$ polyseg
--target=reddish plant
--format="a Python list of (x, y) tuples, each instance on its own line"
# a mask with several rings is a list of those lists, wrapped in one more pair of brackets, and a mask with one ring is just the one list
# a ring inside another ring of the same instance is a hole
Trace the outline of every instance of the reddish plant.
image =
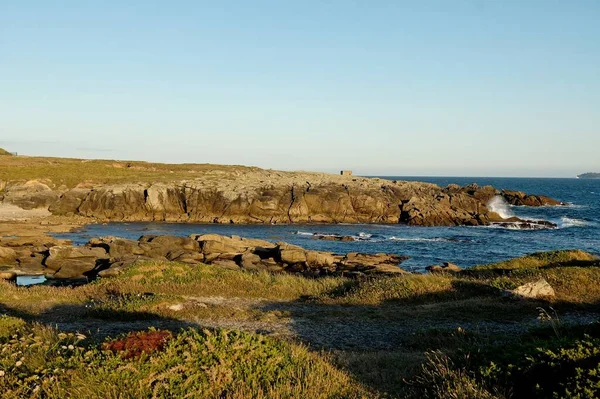
[(124, 338), (108, 342), (103, 344), (102, 347), (104, 350), (108, 350), (114, 353), (121, 353), (122, 358), (127, 359), (138, 358), (144, 353), (150, 353), (162, 350), (167, 342), (172, 338), (172, 333), (168, 331), (149, 331), (145, 332), (131, 332)]

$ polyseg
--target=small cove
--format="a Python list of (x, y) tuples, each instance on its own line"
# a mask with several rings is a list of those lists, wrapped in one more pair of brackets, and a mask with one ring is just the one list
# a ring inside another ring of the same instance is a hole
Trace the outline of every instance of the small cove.
[[(402, 265), (406, 270), (421, 271), (428, 265), (449, 261), (464, 267), (495, 262), (535, 252), (562, 249), (582, 249), (596, 254), (600, 253), (600, 201), (595, 193), (600, 192), (600, 180), (524, 178), (465, 178), (387, 177), (391, 179), (418, 180), (432, 182), (444, 186), (451, 183), (466, 185), (474, 182), (480, 185), (490, 184), (500, 189), (505, 188), (516, 189), (530, 193), (547, 195), (570, 204), (569, 206), (532, 208), (528, 207), (510, 207), (510, 212), (524, 218), (548, 220), (558, 224), (558, 229), (534, 230), (519, 230), (495, 227), (420, 227), (400, 225), (351, 224), (271, 225), (190, 224), (186, 223), (153, 223), (149, 222), (94, 224), (88, 225), (69, 233), (54, 234), (56, 237), (71, 239), (75, 245), (83, 245), (91, 238), (105, 236), (116, 236), (135, 240), (144, 235), (168, 235), (185, 236), (210, 233), (263, 239), (274, 242), (283, 241), (302, 246), (307, 249), (340, 253), (356, 252), (375, 253), (391, 253), (411, 256)], [(354, 236), (355, 241), (342, 242), (316, 239), (320, 236), (335, 236)]]

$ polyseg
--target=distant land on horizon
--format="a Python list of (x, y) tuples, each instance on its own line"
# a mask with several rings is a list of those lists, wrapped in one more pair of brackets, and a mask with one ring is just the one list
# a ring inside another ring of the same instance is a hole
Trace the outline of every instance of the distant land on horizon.
[(589, 179), (590, 178), (596, 178), (600, 179), (600, 173), (596, 173), (588, 172), (589, 173), (584, 173), (577, 176), (579, 178)]

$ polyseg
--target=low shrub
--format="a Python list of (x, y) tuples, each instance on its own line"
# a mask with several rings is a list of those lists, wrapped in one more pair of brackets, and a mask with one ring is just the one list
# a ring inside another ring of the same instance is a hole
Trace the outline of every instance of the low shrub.
[(172, 337), (172, 333), (168, 331), (162, 331), (150, 330), (152, 331), (138, 332), (132, 332), (122, 338), (111, 341), (105, 342), (102, 346), (103, 349), (116, 353), (120, 353), (123, 359), (139, 358), (143, 354), (149, 354), (154, 352), (163, 350), (164, 346)]

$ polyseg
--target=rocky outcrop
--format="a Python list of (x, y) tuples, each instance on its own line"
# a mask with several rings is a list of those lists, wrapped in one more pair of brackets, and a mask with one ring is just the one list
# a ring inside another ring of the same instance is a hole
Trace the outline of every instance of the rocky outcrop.
[(546, 196), (538, 195), (528, 195), (525, 193), (518, 191), (506, 190), (502, 190), (501, 194), (503, 197), (509, 204), (519, 206), (531, 206), (535, 207), (542, 206), (552, 206), (565, 205), (565, 203), (556, 200)]
[(457, 194), (460, 193), (464, 193), (474, 198), (480, 202), (486, 204), (496, 195), (500, 195), (508, 204), (518, 206), (530, 206), (534, 207), (545, 206), (554, 206), (565, 205), (565, 203), (559, 201), (543, 195), (531, 195), (523, 192), (505, 189), (501, 190), (498, 190), (492, 186), (479, 186), (476, 184), (472, 184), (462, 187), (455, 184), (451, 184), (444, 188), (444, 192)]
[(558, 225), (552, 222), (541, 220), (524, 220), (514, 217), (500, 222), (493, 222), (492, 224), (499, 227), (516, 230), (537, 230), (554, 229), (558, 227)]
[(45, 182), (8, 183), (3, 193), (4, 201), (24, 207), (45, 207), (55, 215), (77, 215), (104, 221), (167, 221), (217, 223), (399, 223), (424, 226), (487, 225), (494, 221), (501, 221), (498, 215), (487, 208), (487, 202), (496, 195), (502, 195), (510, 204), (539, 206), (561, 203), (542, 196), (533, 196), (506, 190), (501, 192), (490, 186), (480, 187), (474, 184), (463, 187), (451, 185), (443, 189), (435, 184), (299, 172), (278, 172), (252, 169), (244, 173), (214, 174), (207, 173), (195, 180), (154, 183), (98, 184), (82, 183), (70, 189), (58, 188), (51, 189)]
[(6, 264), (13, 267), (8, 271), (20, 274), (42, 274), (51, 279), (77, 279), (88, 280), (97, 277), (110, 277), (120, 274), (129, 266), (137, 262), (146, 260), (165, 261), (173, 261), (190, 264), (198, 264), (202, 263), (228, 269), (239, 270), (297, 273), (310, 276), (380, 274), (384, 275), (405, 273), (398, 265), (408, 257), (398, 255), (351, 253), (341, 255), (325, 252), (307, 250), (301, 247), (282, 242), (274, 243), (262, 240), (244, 238), (236, 236), (229, 237), (213, 234), (205, 234), (186, 237), (146, 235), (136, 241), (113, 237), (107, 237), (92, 239), (85, 246), (77, 247), (64, 245), (34, 246), (24, 245), (16, 249), (0, 247), (7, 260)]

